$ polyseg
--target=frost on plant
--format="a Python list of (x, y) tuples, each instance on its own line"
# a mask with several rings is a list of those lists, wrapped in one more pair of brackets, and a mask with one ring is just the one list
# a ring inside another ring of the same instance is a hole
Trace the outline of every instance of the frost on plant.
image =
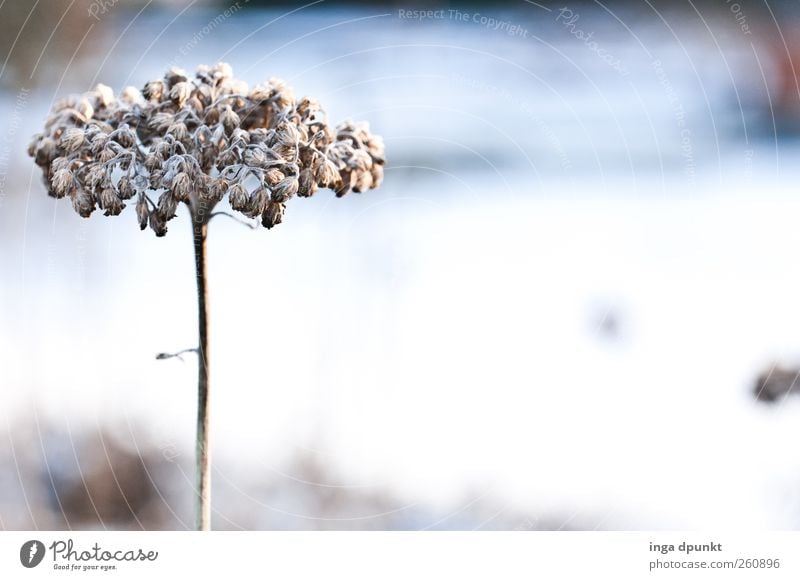
[(249, 90), (246, 84), (233, 78), (230, 66), (222, 63), (213, 67), (199, 66), (194, 78), (174, 67), (163, 78), (147, 82), (142, 91), (129, 87), (116, 97), (108, 86), (98, 85), (94, 91), (57, 101), (42, 133), (35, 136), (28, 151), (42, 169), (50, 196), (69, 197), (76, 212), (86, 218), (98, 207), (107, 215), (118, 215), (128, 203), (135, 204), (140, 228), (151, 227), (159, 237), (164, 235), (181, 202), (188, 204), (195, 220), (207, 220), (211, 209), (226, 196), (231, 207), (251, 218), (259, 218), (267, 229), (282, 222), (287, 201), (294, 196), (309, 197), (319, 188), (330, 188), (338, 196), (377, 187), (383, 178), (384, 150), (382, 139), (370, 133), (367, 123), (345, 122), (332, 129), (318, 102), (310, 98), (295, 99), (290, 88), (274, 78)]

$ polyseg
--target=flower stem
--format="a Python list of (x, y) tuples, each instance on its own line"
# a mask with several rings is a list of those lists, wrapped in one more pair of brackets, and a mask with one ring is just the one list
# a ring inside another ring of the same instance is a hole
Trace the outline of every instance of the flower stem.
[(209, 359), (208, 336), (208, 303), (206, 257), (207, 220), (202, 218), (193, 220), (193, 234), (197, 287), (199, 343), (197, 351), (198, 355), (198, 398), (196, 448), (196, 482), (197, 486), (196, 529), (202, 531), (210, 531), (211, 499), (211, 479), (209, 437)]

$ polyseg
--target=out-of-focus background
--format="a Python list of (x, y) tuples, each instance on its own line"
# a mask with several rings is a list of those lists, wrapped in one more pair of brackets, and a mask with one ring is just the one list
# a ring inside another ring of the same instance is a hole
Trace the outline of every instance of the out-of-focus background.
[(220, 529), (800, 529), (800, 397), (790, 397), (800, 359), (800, 162), (800, 12), (794, 2), (552, 2), (359, 4), (178, 0), (40, 0), (0, 3), (0, 525), (2, 529), (191, 529), (196, 360), (155, 360), (155, 353), (194, 347), (196, 326), (190, 225), (183, 215), (163, 240), (138, 230), (132, 209), (115, 218), (79, 218), (65, 201), (50, 199), (25, 148), (56, 98), (104, 83), (118, 90), (159, 77), (169, 67), (229, 61), (237, 76), (253, 84), (275, 76), (321, 101), (332, 120), (366, 119), (385, 140), (389, 159), (383, 188), (337, 200), (328, 192), (290, 203), (284, 224), (269, 232), (215, 219), (209, 238), (213, 363), (214, 528)]

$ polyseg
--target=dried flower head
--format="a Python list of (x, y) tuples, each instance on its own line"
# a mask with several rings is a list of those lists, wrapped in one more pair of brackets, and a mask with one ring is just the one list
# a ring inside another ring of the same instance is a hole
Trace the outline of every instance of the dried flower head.
[(76, 212), (86, 218), (98, 207), (108, 215), (118, 215), (134, 196), (138, 221), (142, 230), (149, 225), (158, 236), (164, 235), (181, 202), (187, 204), (194, 218), (202, 220), (227, 194), (231, 208), (253, 218), (259, 218), (268, 229), (282, 221), (286, 202), (294, 196), (310, 197), (320, 188), (331, 188), (338, 196), (377, 187), (383, 179), (384, 149), (382, 138), (371, 134), (367, 123), (345, 122), (332, 129), (317, 100), (306, 98), (296, 100), (290, 88), (275, 78), (252, 89), (234, 79), (229, 65), (221, 63), (213, 67), (199, 66), (194, 77), (174, 67), (163, 78), (147, 82), (141, 92), (129, 86), (116, 98), (110, 88), (101, 84), (93, 91), (58, 101), (47, 120), (44, 132), (35, 136), (28, 151), (42, 169), (50, 196), (70, 198)]

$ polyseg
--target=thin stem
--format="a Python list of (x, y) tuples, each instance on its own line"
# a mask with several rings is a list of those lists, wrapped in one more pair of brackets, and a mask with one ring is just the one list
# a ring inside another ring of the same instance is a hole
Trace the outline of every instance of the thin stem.
[(238, 223), (251, 229), (257, 229), (257, 225), (251, 222), (246, 221), (234, 215), (227, 212), (221, 211), (210, 213), (209, 217), (209, 221), (216, 216), (225, 216), (237, 222)]
[(197, 500), (196, 513), (196, 529), (204, 531), (210, 530), (211, 500), (211, 479), (209, 437), (209, 386), (208, 303), (206, 259), (206, 241), (208, 224), (206, 216), (202, 214), (193, 216), (193, 235), (197, 285), (199, 342), (198, 349), (198, 398), (197, 421), (196, 456)]

